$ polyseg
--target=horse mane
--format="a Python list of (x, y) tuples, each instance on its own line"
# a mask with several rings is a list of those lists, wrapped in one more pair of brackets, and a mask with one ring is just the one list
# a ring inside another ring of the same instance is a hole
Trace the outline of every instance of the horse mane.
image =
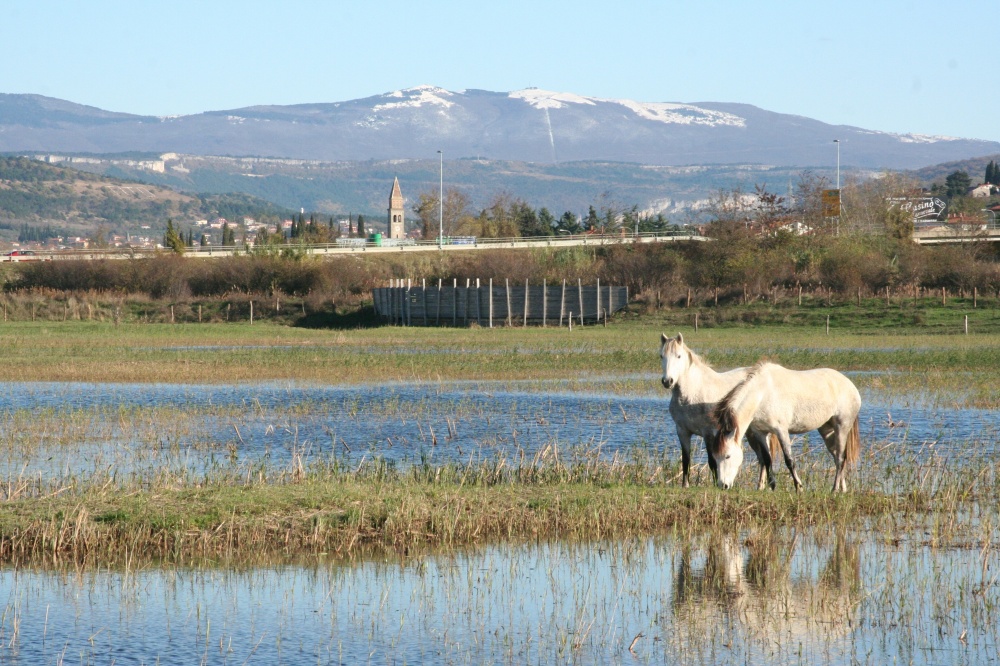
[[(709, 369), (712, 369), (711, 365), (685, 343), (681, 342), (685, 351), (687, 352), (691, 361), (691, 365), (699, 365)], [(675, 337), (669, 341), (670, 344), (677, 345), (678, 343)]]
[(704, 359), (693, 350), (685, 344), (685, 348), (690, 355), (692, 365), (698, 365), (703, 366), (709, 369), (713, 369), (711, 365)]
[(717, 433), (711, 445), (713, 452), (717, 454), (721, 452), (721, 445), (725, 434), (737, 430), (738, 426), (736, 408), (742, 401), (751, 383), (768, 363), (767, 361), (759, 361), (749, 368), (747, 375), (728, 392), (716, 405), (712, 412), (711, 417), (717, 427)]

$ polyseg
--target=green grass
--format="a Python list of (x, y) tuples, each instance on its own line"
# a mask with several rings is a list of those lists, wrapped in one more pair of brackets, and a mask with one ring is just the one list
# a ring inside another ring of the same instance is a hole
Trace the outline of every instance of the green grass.
[[(887, 382), (899, 388), (933, 385), (971, 398), (971, 405), (1000, 405), (1000, 394), (991, 376), (1000, 365), (1000, 336), (990, 333), (930, 332), (924, 327), (901, 327), (875, 331), (869, 328), (850, 329), (792, 324), (698, 328), (675, 321), (679, 315), (673, 313), (622, 319), (607, 327), (543, 328), (403, 328), (332, 330), (295, 328), (271, 324), (121, 324), (80, 321), (56, 322), (12, 322), (0, 325), (0, 343), (7, 352), (7, 362), (0, 366), (0, 380), (207, 383), (295, 380), (339, 384), (398, 381), (563, 379), (578, 380), (622, 376), (622, 390), (656, 392), (656, 381), (634, 378), (659, 373), (658, 345), (660, 332), (684, 332), (689, 345), (719, 369), (748, 365), (764, 357), (794, 368), (829, 367), (847, 371), (899, 371), (894, 375), (857, 378), (858, 383)], [(926, 383), (921, 374), (935, 378)]]

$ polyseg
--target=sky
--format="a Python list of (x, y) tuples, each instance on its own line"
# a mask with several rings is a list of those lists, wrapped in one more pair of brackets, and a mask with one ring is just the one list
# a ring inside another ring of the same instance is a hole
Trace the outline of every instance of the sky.
[(1000, 4), (995, 0), (846, 0), (824, 3), (795, 0), (523, 1), (415, 0), (237, 0), (0, 0), (0, 93), (34, 93), (119, 112), (161, 116), (240, 108), (253, 105), (339, 102), (426, 84), (453, 90), (478, 89), (503, 92), (533, 87), (588, 96), (651, 102), (735, 102), (830, 123), (880, 131), (1000, 140), (1000, 86), (996, 86)]

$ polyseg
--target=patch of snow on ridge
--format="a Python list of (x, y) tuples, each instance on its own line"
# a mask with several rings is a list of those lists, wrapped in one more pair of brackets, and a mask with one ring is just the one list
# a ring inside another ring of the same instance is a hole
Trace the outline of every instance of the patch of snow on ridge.
[(691, 105), (671, 103), (641, 103), (628, 100), (601, 100), (610, 103), (616, 103), (628, 108), (641, 117), (651, 120), (671, 124), (691, 124), (715, 126), (722, 125), (740, 127), (746, 127), (746, 120), (739, 116), (724, 112), (705, 109)]
[(542, 109), (555, 109), (562, 108), (567, 104), (582, 104), (593, 105), (596, 103), (592, 99), (570, 93), (561, 93), (548, 91), (535, 88), (532, 88), (509, 93), (510, 98), (523, 100), (535, 108)]
[(570, 93), (560, 93), (532, 88), (509, 93), (509, 98), (520, 99), (537, 109), (555, 109), (562, 108), (568, 104), (581, 104), (594, 105), (598, 103), (617, 104), (625, 107), (642, 118), (668, 124), (694, 124), (715, 126), (722, 125), (745, 127), (746, 123), (745, 118), (729, 113), (704, 109), (693, 105), (670, 103), (642, 103), (629, 100), (606, 99), (580, 96)]
[(371, 109), (375, 112), (400, 108), (419, 108), (426, 105), (436, 105), (448, 108), (455, 104), (446, 98), (456, 94), (441, 88), (425, 85), (389, 93), (383, 96), (404, 100), (397, 102), (389, 102), (377, 105)]
[(908, 133), (906, 134), (891, 134), (902, 143), (913, 143), (922, 144), (935, 143), (945, 141), (951, 141), (962, 140), (955, 137), (936, 135), (928, 135)]

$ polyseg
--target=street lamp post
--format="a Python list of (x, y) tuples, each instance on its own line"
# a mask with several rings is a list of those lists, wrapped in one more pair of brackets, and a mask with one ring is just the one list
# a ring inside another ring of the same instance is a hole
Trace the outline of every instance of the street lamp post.
[(837, 222), (836, 235), (839, 236), (839, 223), (840, 221), (842, 204), (840, 186), (840, 139), (835, 139), (832, 141), (836, 144), (837, 150), (837, 158), (836, 181), (837, 203), (838, 208), (837, 213)]
[(840, 139), (834, 139), (833, 141), (837, 146), (837, 192), (840, 193)]
[(840, 183), (840, 139), (834, 139), (833, 141), (837, 146), (837, 159), (836, 182), (836, 188), (838, 191), (838, 195), (839, 197)]
[(997, 224), (996, 223), (996, 215), (994, 211), (988, 208), (981, 210), (990, 214), (992, 219), (992, 223), (990, 224), (989, 228), (996, 228)]
[(443, 249), (443, 150), (438, 150), (440, 162), (439, 175), (440, 173), (439, 190), (439, 249)]

